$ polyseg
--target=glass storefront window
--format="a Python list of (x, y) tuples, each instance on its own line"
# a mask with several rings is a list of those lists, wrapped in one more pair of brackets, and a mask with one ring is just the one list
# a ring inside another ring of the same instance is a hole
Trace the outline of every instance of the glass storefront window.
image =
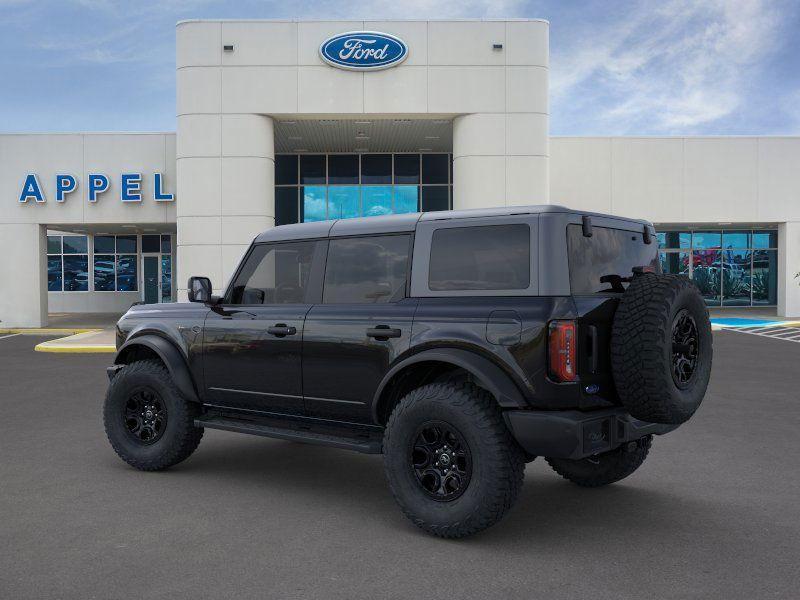
[(418, 212), (419, 208), (419, 203), (418, 199), (419, 191), (419, 187), (415, 185), (396, 185), (394, 188), (394, 213), (398, 214), (405, 213), (411, 213)]
[(160, 252), (160, 236), (156, 234), (150, 235), (142, 235), (141, 241), (142, 249), (142, 253), (156, 253)]
[(689, 273), (689, 252), (661, 252), (660, 255), (661, 268), (663, 273), (676, 274), (684, 275), (688, 277)]
[(88, 240), (87, 236), (78, 236), (67, 235), (62, 236), (63, 244), (63, 254), (86, 254), (88, 251)]
[(392, 183), (392, 154), (365, 154), (361, 156), (361, 184), (388, 184)]
[(275, 225), (281, 225), (309, 221), (425, 211), (449, 210), (452, 202), (451, 154), (382, 153), (377, 154), (281, 155), (276, 156)]
[(695, 231), (692, 236), (692, 246), (696, 249), (716, 249), (721, 247), (721, 231)]
[(751, 302), (751, 252), (745, 249), (740, 250), (723, 250), (722, 275), (722, 289), (723, 293), (722, 304), (726, 306), (749, 306)]
[(750, 240), (750, 232), (738, 231), (727, 231), (722, 234), (722, 247), (728, 249), (736, 249), (749, 248), (751, 247)]
[(48, 256), (48, 291), (62, 291), (63, 280), (62, 271), (62, 258), (59, 254), (58, 256)]
[(362, 198), (363, 206), (362, 210), (363, 216), (375, 216), (392, 214), (392, 186), (362, 186)]
[(94, 287), (95, 291), (115, 291), (115, 259), (114, 255), (104, 255), (94, 254)]
[(445, 154), (422, 154), (422, 184), (444, 184), (448, 183), (448, 168), (449, 156)]
[(171, 236), (168, 234), (162, 234), (161, 237), (161, 252), (167, 254), (171, 253)]
[(330, 155), (328, 158), (328, 184), (359, 184), (359, 159), (358, 155)]
[(63, 273), (64, 291), (88, 291), (89, 287), (88, 258), (86, 255), (65, 255), (63, 257)]
[(306, 186), (301, 188), (303, 199), (302, 209), (303, 208), (302, 220), (307, 222), (310, 221), (319, 221), (326, 220), (326, 186)]
[(171, 295), (172, 291), (171, 282), (171, 270), (172, 264), (171, 255), (166, 254), (162, 255), (161, 262), (162, 277), (161, 298), (162, 302), (167, 302), (171, 301)]
[(418, 184), (420, 181), (420, 154), (398, 154), (394, 156), (394, 182), (397, 184)]
[(116, 253), (119, 254), (137, 253), (137, 237), (134, 235), (121, 235), (116, 237)]
[(657, 233), (658, 243), (660, 248), (671, 249), (676, 249), (691, 248), (691, 232), (685, 232), (671, 231)]
[(777, 231), (753, 231), (753, 248), (762, 249), (770, 249), (777, 248)]
[(328, 208), (327, 219), (351, 218), (360, 216), (360, 190), (359, 186), (330, 186), (328, 189)]
[(47, 235), (47, 254), (62, 254), (61, 236), (55, 235)]
[(117, 285), (117, 291), (138, 291), (137, 266), (137, 255), (122, 255), (117, 257), (116, 265), (117, 273), (116, 281)]
[(720, 270), (721, 264), (721, 252), (717, 250), (696, 250), (692, 252), (692, 276), (707, 304), (712, 305), (720, 305), (721, 278)]
[(297, 185), (298, 181), (298, 155), (275, 155), (275, 181), (276, 185)]
[(450, 205), (448, 194), (448, 188), (443, 186), (422, 186), (421, 191), (421, 210), (426, 212), (431, 211), (435, 211), (448, 210)]
[(690, 275), (696, 282), (709, 306), (774, 306), (777, 301), (777, 230), (707, 230), (692, 232), (667, 231), (658, 233), (662, 272)]
[(115, 253), (115, 236), (94, 236), (94, 253), (106, 253), (111, 254)]
[(298, 187), (275, 187), (275, 221), (277, 225), (297, 223), (300, 219), (298, 212)]
[(776, 250), (762, 250), (760, 249), (753, 252), (753, 277), (752, 281), (753, 293), (753, 305), (773, 305), (777, 304), (777, 293), (778, 259)]
[(326, 181), (326, 155), (300, 155), (300, 184), (324, 184)]

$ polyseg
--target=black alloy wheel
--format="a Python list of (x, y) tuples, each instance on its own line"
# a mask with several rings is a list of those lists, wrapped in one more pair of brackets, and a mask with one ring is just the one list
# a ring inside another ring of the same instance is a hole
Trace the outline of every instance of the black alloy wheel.
[(160, 396), (154, 390), (146, 388), (138, 388), (131, 392), (123, 408), (125, 428), (132, 438), (141, 445), (151, 445), (158, 441), (166, 430), (167, 414), (166, 407)]
[(469, 447), (462, 436), (454, 427), (442, 421), (428, 421), (419, 427), (415, 436), (411, 453), (412, 466), (416, 480), (426, 494), (437, 501), (444, 502), (452, 501), (462, 495), (469, 484), (472, 474), (472, 459)]
[(699, 337), (698, 328), (695, 320), (687, 309), (682, 309), (676, 316), (673, 322), (672, 333), (672, 376), (675, 383), (679, 388), (684, 389), (689, 385), (696, 370), (699, 348)]

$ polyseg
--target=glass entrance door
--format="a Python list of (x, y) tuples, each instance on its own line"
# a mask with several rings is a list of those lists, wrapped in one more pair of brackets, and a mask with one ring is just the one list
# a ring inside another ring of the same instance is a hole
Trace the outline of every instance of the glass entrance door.
[(160, 281), (159, 270), (160, 264), (159, 255), (146, 255), (142, 257), (143, 263), (143, 282), (144, 302), (147, 304), (158, 303), (160, 298), (159, 287), (160, 289)]

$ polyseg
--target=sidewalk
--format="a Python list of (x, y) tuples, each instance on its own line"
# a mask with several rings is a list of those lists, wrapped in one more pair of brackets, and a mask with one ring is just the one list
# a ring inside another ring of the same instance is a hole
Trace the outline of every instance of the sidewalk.
[(49, 326), (41, 328), (3, 328), (0, 322), (0, 336), (30, 335), (49, 336), (65, 336), (37, 344), (34, 349), (40, 352), (73, 353), (116, 353), (115, 324), (120, 315), (116, 313), (52, 313), (48, 315)]

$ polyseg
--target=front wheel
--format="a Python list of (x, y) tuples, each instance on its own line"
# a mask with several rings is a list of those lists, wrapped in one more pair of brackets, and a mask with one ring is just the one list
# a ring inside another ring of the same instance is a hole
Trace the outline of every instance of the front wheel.
[(468, 382), (445, 381), (420, 387), (403, 398), (391, 414), (384, 437), (384, 462), (386, 475), (393, 495), (406, 516), (416, 525), (427, 532), (443, 538), (460, 538), (476, 533), (498, 522), (515, 502), (523, 482), (525, 456), (506, 427), (496, 403), (489, 393)]
[(199, 413), (199, 407), (185, 399), (175, 385), (163, 364), (154, 360), (143, 360), (127, 365), (115, 375), (108, 388), (104, 406), (104, 423), (107, 436), (115, 452), (128, 464), (142, 471), (155, 471), (165, 469), (187, 459), (197, 447), (203, 435), (203, 429), (195, 427), (194, 420)]
[(639, 468), (647, 456), (652, 442), (652, 436), (649, 435), (625, 444), (614, 450), (594, 456), (576, 460), (553, 458), (546, 458), (547, 463), (560, 475), (566, 479), (582, 487), (601, 487), (619, 481), (630, 475)]

